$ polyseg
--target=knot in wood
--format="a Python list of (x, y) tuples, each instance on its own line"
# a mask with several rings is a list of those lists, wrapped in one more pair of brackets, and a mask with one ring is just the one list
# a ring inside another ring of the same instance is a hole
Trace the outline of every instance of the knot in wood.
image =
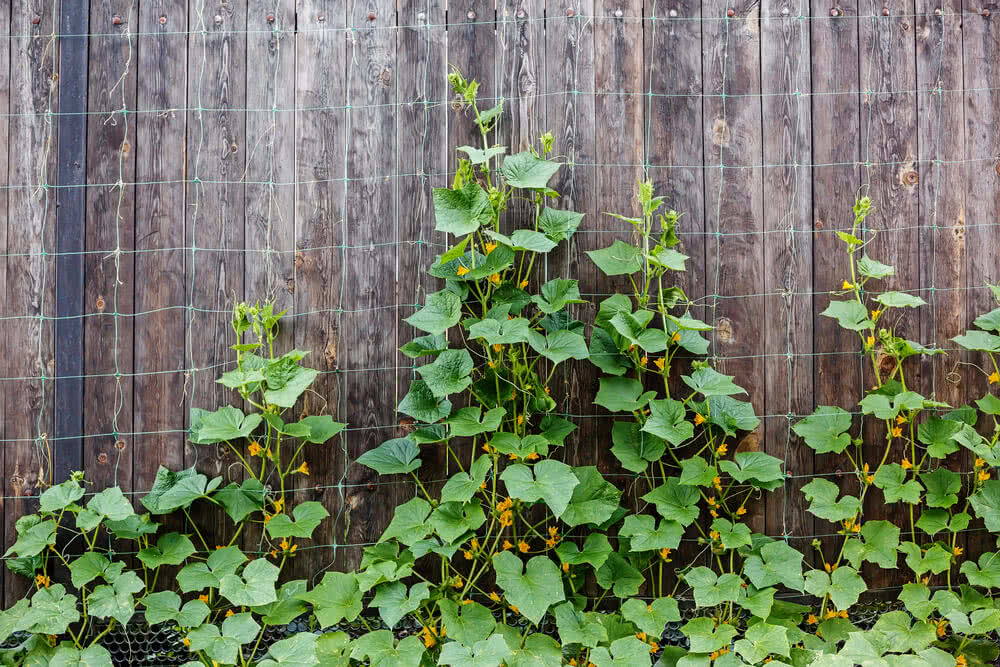
[(903, 181), (905, 185), (912, 186), (917, 184), (919, 180), (918, 173), (914, 170), (909, 170), (904, 173), (903, 177)]
[(108, 463), (108, 456), (106, 452), (100, 452), (97, 457), (97, 462), (102, 465)]

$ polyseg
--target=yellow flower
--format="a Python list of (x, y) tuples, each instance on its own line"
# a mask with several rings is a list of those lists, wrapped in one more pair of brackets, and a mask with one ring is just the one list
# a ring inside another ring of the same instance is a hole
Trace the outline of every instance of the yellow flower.
[(967, 661), (964, 654), (960, 654), (956, 659), (955, 663), (956, 667), (966, 667)]
[(986, 463), (984, 459), (977, 457), (975, 460), (975, 466), (977, 469), (980, 468), (985, 467)]
[(519, 551), (523, 553), (527, 553), (529, 551), (530, 547), (528, 543), (522, 540), (518, 543), (518, 547)]
[(678, 331), (673, 334), (671, 338), (671, 342), (678, 342), (681, 340), (681, 336)]
[(998, 374), (995, 370), (989, 377), (988, 379), (990, 384), (994, 384), (1000, 382), (1000, 374)]
[(502, 544), (502, 549), (506, 551), (506, 550), (510, 550), (513, 546), (513, 545), (510, 541), (505, 539)]
[(520, 613), (518, 607), (514, 605), (510, 605), (510, 608), (512, 612), (518, 614)]
[(491, 243), (486, 243), (484, 246), (486, 256), (487, 255), (488, 255), (492, 252), (497, 248), (497, 243), (493, 242)]
[(979, 472), (978, 477), (980, 481), (985, 481), (989, 480), (991, 476), (989, 470), (984, 469)]
[(818, 620), (816, 616), (810, 613), (806, 620), (806, 623), (810, 625), (814, 625), (818, 623)]
[(902, 435), (902, 431), (901, 427), (897, 426), (891, 429), (892, 436), (895, 437), (899, 437)]
[(873, 309), (871, 312), (871, 318), (872, 320), (876, 320), (880, 315), (882, 311), (879, 309)]
[(569, 563), (568, 562), (564, 562), (561, 566), (563, 572), (568, 572), (570, 567)]
[(720, 444), (716, 451), (719, 456), (725, 456), (728, 450), (728, 445), (725, 443), (721, 443), (723, 444)]
[(639, 633), (635, 633), (636, 638), (637, 638), (641, 641), (645, 642), (647, 637), (647, 636), (645, 632), (637, 632)]
[(456, 589), (460, 589), (462, 588), (464, 584), (463, 580), (461, 576), (459, 576), (451, 583), (452, 587)]
[(870, 335), (869, 335), (866, 340), (866, 346), (870, 348), (874, 346), (875, 342), (874, 336)]
[(495, 273), (489, 276), (489, 281), (495, 285), (499, 285), (501, 281), (501, 279), (499, 273)]
[(958, 556), (959, 556), (963, 553), (963, 549), (959, 546), (955, 546), (953, 549), (953, 555)]
[(694, 424), (696, 425), (700, 425), (706, 421), (704, 417), (700, 414), (696, 412), (694, 419)]
[(717, 476), (713, 478), (713, 485), (717, 490), (721, 491), (721, 477)]
[(207, 594), (203, 594), (198, 596), (198, 600), (202, 602), (207, 604), (209, 601), (209, 597)]
[(522, 415), (518, 415), (517, 420), (516, 420), (518, 425), (522, 425), (524, 421), (524, 416)]
[(228, 609), (225, 615), (227, 618), (235, 615), (235, 613), (232, 609)]
[(710, 512), (710, 516), (711, 514), (712, 518), (718, 518), (718, 513), (715, 509), (711, 509)]
[(526, 279), (520, 282), (519, 284), (519, 288), (523, 289), (526, 287), (527, 287), (529, 281)]
[(472, 604), (473, 602), (473, 600), (467, 598), (462, 600), (461, 604), (464, 605)]
[(496, 353), (500, 353), (502, 349), (502, 345), (500, 344), (494, 344), (493, 347), (493, 351)]
[(296, 471), (297, 472), (309, 476), (309, 471), (308, 467), (307, 462), (303, 461)]
[(273, 505), (276, 513), (281, 512), (284, 506), (284, 498), (280, 496), (277, 500), (273, 501)]
[(456, 275), (460, 277), (465, 275), (469, 273), (470, 269), (460, 265), (456, 270)]
[(713, 507), (716, 505), (716, 501), (714, 497), (709, 497), (706, 501), (708, 505)]
[(474, 550), (478, 550), (479, 548), (479, 544), (477, 539), (476, 538), (472, 538), (470, 542), (470, 547)]
[(713, 530), (709, 532), (709, 536), (714, 540), (718, 540), (720, 537), (719, 531)]
[(659, 649), (658, 643), (652, 640), (648, 642), (650, 647), (649, 652), (652, 654), (656, 653)]
[(837, 612), (831, 609), (827, 611), (825, 615), (825, 619), (831, 619), (836, 617), (837, 616)]
[(513, 516), (511, 510), (506, 510), (501, 513), (500, 518), (500, 523), (501, 527), (508, 527), (512, 525), (513, 521)]
[(496, 602), (500, 602), (500, 596), (494, 591), (492, 591), (488, 596), (492, 601)]
[(463, 555), (466, 560), (472, 560), (473, 558), (473, 554), (469, 551), (462, 551)]
[(901, 425), (907, 422), (907, 418), (902, 415), (898, 415), (895, 420), (897, 424)]
[(664, 369), (665, 365), (665, 359), (663, 358), (658, 358), (654, 360), (654, 363), (659, 370), (661, 371)]
[(36, 574), (35, 581), (37, 587), (41, 588), (49, 588), (51, 581), (49, 576), (40, 574)]
[(912, 468), (912, 464), (908, 459), (904, 457), (901, 462), (901, 466), (904, 470), (908, 470)]
[(186, 646), (190, 646), (191, 642), (189, 638), (188, 637), (184, 637), (182, 641), (182, 643)]
[(841, 618), (844, 619), (848, 618), (848, 614), (847, 610), (840, 610), (837, 615)]
[(854, 286), (848, 281), (844, 280), (842, 285), (842, 289), (847, 290), (853, 289)]
[(262, 450), (259, 444), (255, 441), (252, 441), (248, 447), (248, 451), (250, 455), (254, 456), (258, 456)]
[(745, 507), (741, 506), (736, 510), (736, 515), (739, 516), (745, 515), (747, 511)]
[(648, 362), (648, 357), (646, 356), (641, 357), (641, 358), (639, 362), (640, 366), (646, 367), (644, 366), (646, 366)]
[(524, 456), (525, 460), (535, 460), (539, 458), (538, 454), (534, 452), (532, 452)]
[(661, 548), (659, 552), (660, 558), (664, 561), (669, 562), (670, 558), (669, 558), (672, 550), (669, 548)]
[(549, 386), (545, 386), (544, 389), (546, 395), (550, 395), (551, 391)]
[(283, 551), (287, 551), (290, 547), (291, 546), (287, 539), (282, 539), (281, 543), (279, 545)]

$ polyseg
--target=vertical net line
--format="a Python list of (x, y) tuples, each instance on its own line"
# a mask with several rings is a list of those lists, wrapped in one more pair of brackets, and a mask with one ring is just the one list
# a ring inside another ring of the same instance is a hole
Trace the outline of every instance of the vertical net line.
[[(940, 39), (938, 43), (938, 57), (934, 91), (937, 96), (936, 114), (937, 118), (936, 130), (933, 138), (934, 148), (933, 172), (935, 178), (931, 209), (931, 257), (930, 286), (931, 334), (929, 343), (933, 346), (937, 346), (937, 312), (938, 300), (936, 286), (937, 243), (941, 231), (938, 226), (938, 203), (943, 177), (940, 163), (943, 120), (943, 107), (942, 78), (944, 66), (945, 34), (945, 21), (943, 13), (927, 20), (936, 20), (941, 29)], [(935, 354), (931, 359), (931, 398), (937, 400), (936, 390), (937, 386), (935, 367), (938, 363)], [(919, 91), (917, 96), (917, 121), (919, 126)], [(919, 88), (919, 73), (918, 75), (917, 88)]]
[[(722, 225), (721, 212), (723, 196), (725, 171), (724, 160), (725, 142), (719, 141), (719, 182), (716, 199), (716, 227), (715, 231), (716, 249), (714, 258), (715, 266), (715, 275), (712, 298), (712, 323), (715, 324), (717, 320), (717, 307), (719, 299), (719, 283), (721, 272), (721, 251)], [(722, 123), (727, 127), (727, 112), (726, 91), (731, 20), (724, 11), (723, 18), (724, 33), (723, 54), (721, 73), (721, 80), (722, 84), (720, 97), (721, 101)], [(713, 328), (711, 340), (712, 356), (713, 360), (717, 360), (717, 353), (716, 344), (718, 336)]]

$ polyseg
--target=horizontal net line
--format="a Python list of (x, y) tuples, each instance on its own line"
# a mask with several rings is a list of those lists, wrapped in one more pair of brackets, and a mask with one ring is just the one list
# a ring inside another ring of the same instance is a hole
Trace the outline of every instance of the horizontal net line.
[[(535, 101), (540, 98), (579, 95), (591, 97), (621, 97), (701, 99), (749, 99), (799, 97), (807, 98), (812, 97), (904, 95), (932, 95), (986, 93), (1000, 91), (1000, 86), (974, 86), (958, 88), (939, 87), (867, 90), (805, 91), (774, 91), (754, 93), (705, 93), (657, 92), (653, 90), (631, 91), (609, 90), (569, 90), (540, 92), (524, 96), (515, 95), (499, 97), (484, 96), (477, 99), (484, 104), (494, 104), (499, 100), (505, 102)], [(71, 112), (51, 111), (32, 111), (0, 113), (1, 118), (80, 116), (112, 117), (119, 114), (124, 116), (157, 115), (172, 113), (197, 114), (202, 112), (211, 113), (258, 113), (270, 115), (277, 114), (310, 112), (359, 111), (399, 107), (450, 108), (453, 100), (449, 98), (431, 101), (418, 98), (387, 103), (348, 105), (344, 104), (313, 106), (275, 107), (243, 107), (237, 106), (215, 107), (178, 107), (94, 110)]]
[[(809, 169), (842, 167), (863, 168), (893, 167), (904, 165), (933, 164), (937, 166), (959, 166), (971, 164), (995, 163), (999, 160), (996, 156), (960, 159), (934, 159), (924, 158), (886, 161), (861, 161), (857, 160), (837, 162), (811, 163), (692, 164), (602, 163), (591, 162), (583, 163), (567, 162), (562, 165), (572, 168), (656, 170), (667, 169), (739, 170), (756, 169)], [(359, 182), (382, 182), (395, 178), (447, 177), (455, 172), (402, 172), (361, 177), (340, 177), (324, 179), (285, 181), (261, 181), (245, 179), (230, 180), (214, 179), (171, 179), (144, 181), (130, 181), (72, 184), (9, 184), (0, 186), (0, 190), (32, 190), (95, 188), (111, 188), (148, 186), (191, 185), (223, 185), (281, 187)]]
[[(471, 20), (458, 22), (440, 23), (423, 22), (402, 24), (380, 25), (376, 22), (359, 21), (358, 27), (344, 25), (313, 27), (300, 23), (296, 28), (283, 28), (278, 26), (236, 30), (227, 28), (219, 28), (214, 31), (203, 30), (173, 30), (167, 29), (152, 31), (124, 30), (108, 32), (74, 33), (58, 33), (57, 38), (99, 37), (104, 38), (183, 37), (187, 38), (193, 35), (215, 36), (219, 34), (230, 35), (262, 35), (348, 33), (361, 31), (422, 30), (430, 28), (466, 28), (471, 27), (515, 25), (523, 23), (546, 23), (560, 20), (586, 22), (626, 22), (631, 23), (660, 22), (745, 21), (747, 17), (739, 15), (731, 16), (724, 14), (717, 16), (684, 16), (667, 14), (662, 16), (628, 15), (603, 15), (575, 13), (573, 16), (526, 16), (514, 19)], [(941, 8), (940, 12), (916, 13), (912, 12), (896, 13), (886, 16), (882, 14), (852, 14), (839, 7), (840, 15), (834, 16), (828, 14), (792, 14), (777, 16), (759, 16), (760, 21), (782, 22), (804, 20), (815, 21), (820, 20), (853, 21), (869, 19), (878, 19), (884, 22), (894, 19), (968, 17), (983, 17), (980, 12), (967, 11), (957, 12)], [(39, 30), (31, 33), (16, 33), (0, 36), (0, 39), (28, 39), (51, 34), (49, 30)], [(260, 16), (266, 22), (266, 13)]]

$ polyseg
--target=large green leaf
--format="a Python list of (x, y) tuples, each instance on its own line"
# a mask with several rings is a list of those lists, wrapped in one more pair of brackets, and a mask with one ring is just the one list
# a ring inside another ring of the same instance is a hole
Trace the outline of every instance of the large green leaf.
[[(64, 642), (56, 648), (51, 658), (47, 663), (48, 667), (112, 667), (114, 663), (110, 652), (102, 646), (94, 645), (81, 649), (77, 649), (68, 642)], [(27, 666), (31, 665), (30, 660), (24, 664)]]
[(363, 658), (368, 657), (370, 667), (419, 667), (424, 654), (424, 645), (418, 636), (412, 635), (403, 639), (396, 646), (392, 633), (387, 630), (380, 630), (365, 634), (355, 640), (351, 656), (355, 660), (359, 661)]
[(321, 626), (325, 627), (333, 625), (343, 620), (350, 622), (357, 618), (362, 609), (362, 600), (356, 576), (350, 573), (334, 572), (327, 572), (320, 583), (310, 591), (300, 594), (299, 598), (312, 605), (314, 613)]
[(312, 383), (319, 374), (318, 370), (301, 366), (297, 361), (306, 354), (295, 350), (279, 358), (268, 362), (263, 371), (267, 387), (264, 392), (265, 401), (280, 407), (289, 408), (293, 406), (302, 394)]
[(220, 578), (219, 593), (234, 605), (241, 606), (257, 606), (267, 604), (277, 600), (275, 585), (279, 575), (279, 569), (265, 559), (259, 558), (248, 563), (241, 575), (227, 574)]
[(935, 544), (925, 549), (913, 542), (902, 542), (898, 550), (906, 555), (905, 562), (918, 578), (927, 571), (938, 574), (948, 569), (951, 565), (952, 554), (949, 550), (945, 550), (940, 544)]
[(694, 568), (684, 575), (684, 581), (692, 588), (695, 602), (698, 607), (712, 607), (721, 603), (735, 601), (740, 594), (743, 581), (737, 574), (729, 573), (718, 575), (707, 567), (700, 566)]
[(663, 439), (674, 445), (680, 445), (694, 436), (694, 425), (685, 419), (686, 411), (682, 403), (671, 399), (662, 399), (649, 401), (650, 415), (641, 430)]
[(190, 631), (187, 636), (190, 650), (195, 651), (204, 651), (209, 658), (222, 664), (236, 664), (240, 647), (253, 641), (260, 629), (250, 613), (239, 613), (224, 619), (221, 629), (212, 623), (207, 623)]
[(496, 667), (513, 653), (502, 635), (494, 635), (487, 639), (479, 641), (468, 647), (456, 642), (446, 643), (443, 647), (438, 661), (438, 665), (449, 665), (455, 667)]
[(380, 539), (381, 542), (394, 538), (409, 546), (426, 537), (431, 531), (431, 527), (427, 521), (431, 511), (431, 506), (427, 501), (419, 497), (414, 497), (409, 501), (396, 507), (393, 518)]
[(838, 496), (840, 491), (836, 484), (825, 479), (815, 479), (802, 487), (802, 491), (807, 500), (811, 503), (808, 511), (818, 517), (833, 522), (837, 522), (852, 518), (856, 515), (860, 507), (860, 501), (856, 497), (848, 495), (838, 500)]
[(572, 496), (574, 488), (580, 483), (571, 467), (561, 462), (550, 459), (546, 459), (541, 461), (532, 468), (522, 464), (517, 464), (507, 467), (500, 476), (504, 482), (511, 497), (529, 502), (543, 500), (557, 518), (565, 512)]
[(861, 529), (860, 534), (863, 540), (854, 538), (850, 539), (845, 543), (843, 551), (846, 558), (856, 569), (860, 568), (862, 560), (874, 563), (884, 568), (892, 569), (897, 567), (898, 548), (900, 532), (900, 528), (889, 521), (879, 520), (871, 520), (865, 522)]
[(662, 517), (679, 522), (684, 526), (688, 526), (696, 520), (700, 511), (698, 506), (701, 496), (696, 487), (681, 485), (679, 478), (669, 477), (653, 490), (641, 497), (647, 502), (654, 503), (658, 512)]
[(745, 633), (744, 638), (736, 641), (733, 648), (739, 655), (751, 664), (757, 664), (770, 655), (789, 657), (791, 648), (787, 634), (788, 629), (780, 625), (770, 625), (760, 621), (749, 627)]
[(874, 327), (874, 323), (869, 319), (867, 308), (856, 300), (839, 301), (831, 300), (827, 308), (820, 314), (837, 320), (841, 327), (851, 330), (858, 331)]
[(562, 563), (571, 565), (590, 564), (596, 571), (604, 564), (612, 550), (607, 536), (602, 533), (590, 533), (585, 540), (582, 548), (572, 541), (565, 539), (559, 543), (555, 550)]
[(474, 602), (460, 604), (448, 599), (440, 599), (437, 603), (438, 608), (441, 613), (442, 623), (447, 628), (447, 636), (459, 643), (466, 646), (470, 646), (489, 637), (496, 626), (496, 621), (490, 611), (481, 604)]
[(928, 507), (937, 508), (950, 508), (958, 502), (958, 494), (961, 489), (962, 484), (960, 475), (946, 468), (942, 467), (928, 473), (920, 473), (920, 479), (926, 490), (926, 502)]
[(665, 548), (670, 549), (676, 549), (679, 545), (684, 532), (684, 527), (676, 521), (668, 519), (662, 519), (657, 528), (655, 517), (642, 514), (626, 516), (620, 531), (620, 536), (629, 538), (630, 551), (634, 552), (651, 551), (658, 551)]
[(745, 390), (733, 383), (733, 376), (724, 375), (711, 368), (702, 368), (687, 376), (682, 376), (682, 379), (689, 387), (707, 397), (714, 396), (727, 396), (737, 394), (746, 394)]
[(610, 451), (620, 462), (623, 467), (631, 472), (642, 473), (648, 466), (649, 462), (658, 460), (665, 452), (666, 444), (660, 437), (641, 431), (639, 424), (633, 421), (615, 421), (612, 430), (612, 436), (613, 446)]
[(304, 441), (315, 444), (324, 444), (331, 438), (339, 433), (347, 426), (345, 423), (335, 422), (331, 416), (327, 415), (315, 415), (302, 418), (297, 424), (303, 429), (296, 435)]
[(77, 608), (77, 597), (66, 592), (65, 587), (61, 584), (53, 584), (49, 587), (40, 589), (32, 595), (30, 609), (24, 612), (18, 624), (18, 629), (25, 630), (32, 633), (54, 635), (60, 635), (65, 632), (69, 626), (79, 620), (80, 614)]
[(468, 182), (461, 189), (433, 188), (433, 199), (436, 230), (462, 236), (475, 232), (483, 225), (491, 223), (493, 211), (487, 193), (475, 182)]
[(619, 348), (608, 332), (603, 329), (594, 328), (592, 332), (589, 350), (589, 358), (591, 362), (605, 373), (611, 375), (621, 375), (631, 368), (631, 362), (627, 357), (620, 353)]
[(886, 503), (893, 503), (901, 501), (911, 504), (919, 503), (923, 488), (917, 480), (906, 480), (907, 471), (898, 464), (893, 463), (880, 466), (874, 477), (874, 485), (883, 490)]
[(869, 257), (865, 254), (857, 263), (858, 270), (861, 275), (869, 278), (882, 279), (894, 275), (894, 267), (882, 263)]
[(572, 468), (573, 473), (579, 482), (573, 489), (569, 503), (560, 518), (569, 527), (588, 524), (599, 525), (607, 521), (618, 508), (621, 492), (615, 485), (607, 481), (594, 465)]
[(375, 596), (371, 602), (371, 606), (377, 608), (382, 619), (390, 628), (396, 626), (403, 617), (417, 610), (422, 602), (430, 597), (429, 586), (428, 582), (418, 582), (411, 587), (408, 594), (406, 585), (401, 582), (388, 582), (377, 587)]
[(490, 456), (483, 454), (470, 467), (468, 472), (459, 472), (454, 474), (445, 484), (441, 492), (441, 503), (453, 502), (466, 503), (478, 492), (492, 466)]
[(560, 638), (564, 644), (579, 644), (586, 647), (595, 648), (599, 643), (608, 641), (608, 633), (604, 626), (599, 622), (593, 619), (583, 612), (576, 609), (572, 602), (566, 602), (553, 608), (552, 612), (555, 619)]
[(544, 189), (548, 187), (548, 182), (563, 164), (542, 159), (529, 152), (521, 152), (504, 158), (501, 170), (504, 178), (508, 185), (519, 188), (534, 189)]
[(490, 345), (498, 345), (513, 344), (528, 341), (530, 329), (530, 322), (527, 318), (516, 317), (518, 318), (499, 320), (487, 318), (473, 324), (469, 328), (469, 339), (481, 339)]
[(474, 363), (468, 350), (463, 349), (446, 351), (437, 356), (432, 363), (416, 368), (417, 373), (421, 376), (433, 395), (438, 398), (442, 398), (454, 393), (461, 392), (473, 382), (470, 375), (474, 367)]
[(984, 522), (988, 531), (995, 533), (1000, 532), (1000, 480), (989, 480), (974, 494), (969, 497), (969, 501), (976, 513)]
[(248, 559), (237, 546), (230, 546), (212, 551), (205, 562), (193, 562), (184, 566), (177, 574), (177, 583), (180, 590), (185, 593), (210, 588), (218, 588), (224, 575), (235, 574), (239, 566)]
[(423, 356), (434, 356), (448, 349), (448, 342), (446, 336), (441, 334), (418, 337), (400, 347), (400, 351), (409, 358), (419, 358)]
[(430, 524), (446, 545), (454, 543), (471, 531), (477, 530), (486, 520), (479, 501), (466, 503), (456, 502), (448, 502), (442, 503), (435, 507), (429, 519)]
[(589, 354), (585, 340), (582, 335), (568, 330), (561, 330), (550, 333), (547, 337), (533, 331), (529, 331), (528, 340), (529, 345), (539, 354), (545, 357), (556, 365), (571, 358), (576, 359), (586, 359)]
[(562, 310), (567, 304), (584, 303), (580, 296), (578, 281), (566, 279), (555, 279), (547, 282), (541, 286), (540, 294), (531, 298), (542, 313), (550, 314)]
[(449, 328), (457, 324), (461, 317), (461, 298), (453, 292), (448, 290), (443, 290), (427, 295), (424, 306), (404, 320), (409, 324), (421, 330), (434, 335), (441, 335)]
[(270, 658), (259, 663), (257, 667), (308, 667), (312, 665), (324, 664), (316, 657), (316, 646), (320, 636), (311, 632), (300, 632), (290, 637), (277, 641), (268, 648), (268, 654)]
[(765, 486), (769, 483), (784, 479), (781, 469), (782, 461), (775, 457), (762, 452), (736, 452), (733, 461), (721, 460), (718, 465), (721, 470), (729, 475), (739, 483), (748, 483), (753, 486)]
[(783, 541), (774, 541), (766, 544), (761, 547), (758, 554), (748, 556), (745, 563), (744, 572), (754, 586), (760, 589), (780, 583), (794, 590), (803, 590), (804, 582), (802, 574), (803, 554)]
[(415, 471), (421, 466), (420, 451), (418, 446), (409, 438), (396, 438), (383, 443), (376, 448), (368, 451), (358, 457), (357, 462), (376, 471), (381, 475), (388, 474), (405, 474)]
[(852, 421), (851, 414), (839, 407), (831, 406), (819, 406), (812, 414), (796, 423), (793, 427), (793, 431), (805, 440), (806, 444), (817, 453), (832, 453), (841, 454), (851, 442), (849, 431)]
[(667, 623), (680, 621), (681, 617), (677, 600), (672, 597), (659, 597), (648, 603), (644, 600), (633, 598), (626, 601), (622, 607), (622, 613), (625, 619), (633, 623), (643, 632), (653, 638), (661, 637)]
[(292, 513), (294, 520), (285, 513), (274, 515), (266, 525), (266, 529), (270, 537), (275, 539), (286, 538), (301, 538), (306, 539), (311, 538), (313, 532), (325, 518), (330, 514), (320, 502), (312, 501), (307, 501), (296, 505)]
[(644, 581), (642, 573), (627, 559), (619, 553), (611, 552), (601, 567), (597, 569), (596, 578), (598, 585), (605, 589), (611, 589), (615, 596), (622, 598), (626, 598), (637, 595), (640, 587)]
[(842, 565), (829, 574), (822, 570), (812, 570), (807, 573), (805, 580), (805, 591), (819, 597), (829, 595), (837, 609), (848, 609), (857, 602), (861, 594), (867, 590), (867, 585), (855, 569)]
[(161, 591), (144, 596), (142, 600), (145, 607), (145, 614), (146, 622), (153, 625), (171, 620), (181, 627), (196, 627), (204, 623), (210, 612), (208, 605), (200, 599), (190, 601), (181, 605), (181, 597), (172, 591)]
[(96, 586), (88, 597), (88, 614), (101, 619), (113, 618), (123, 625), (127, 625), (135, 613), (135, 605), (133, 594), (140, 592), (144, 587), (143, 583), (135, 572), (129, 571), (117, 574), (110, 585)]
[(639, 249), (616, 239), (611, 246), (599, 250), (587, 251), (587, 253), (602, 272), (609, 276), (614, 276), (634, 273), (642, 269), (643, 265), (642, 253)]
[(492, 557), (498, 586), (504, 591), (505, 598), (519, 609), (522, 615), (537, 624), (550, 606), (566, 599), (559, 570), (552, 560), (544, 556), (534, 556), (525, 566), (519, 557), (508, 551), (503, 551)]
[(571, 238), (578, 228), (585, 214), (571, 211), (553, 209), (545, 207), (537, 219), (538, 227), (550, 240), (557, 242)]
[(55, 544), (56, 522), (52, 520), (48, 520), (33, 524), (26, 528), (18, 530), (17, 541), (5, 552), (5, 557), (13, 553), (23, 558), (37, 556), (51, 544)]
[(213, 494), (212, 498), (222, 504), (227, 514), (235, 523), (239, 523), (252, 513), (263, 509), (266, 491), (263, 485), (256, 479), (248, 478), (239, 485), (231, 483), (225, 487), (219, 489)]
[(612, 376), (599, 378), (600, 387), (593, 402), (613, 412), (632, 412), (642, 409), (656, 395), (656, 391), (643, 392), (642, 384), (637, 380), (630, 378)]
[(399, 411), (422, 422), (433, 423), (448, 416), (451, 412), (452, 404), (447, 399), (435, 397), (431, 390), (424, 381), (415, 379), (411, 383), (407, 394), (400, 403), (398, 407)]
[(1000, 336), (991, 334), (978, 330), (969, 330), (964, 334), (952, 338), (951, 340), (968, 350), (993, 352), (1000, 352)]
[(597, 667), (648, 667), (650, 663), (650, 650), (648, 645), (635, 637), (626, 637), (613, 641), (609, 648), (599, 647), (590, 654), (591, 662)]
[(494, 408), (483, 414), (480, 407), (467, 407), (460, 409), (445, 421), (450, 427), (452, 435), (458, 437), (465, 437), (478, 435), (482, 433), (496, 431), (506, 413), (505, 409), (500, 407)]
[(896, 291), (889, 291), (876, 295), (875, 300), (884, 306), (889, 307), (919, 307), (927, 303), (920, 297)]
[(227, 441), (249, 438), (254, 430), (258, 427), (262, 419), (261, 415), (257, 413), (246, 415), (236, 407), (226, 405), (213, 412), (192, 407), (190, 417), (190, 432), (189, 439), (196, 444), (210, 444)]
[(43, 512), (58, 512), (83, 497), (84, 490), (80, 483), (73, 479), (71, 479), (46, 489), (39, 498), (40, 507), (38, 508)]
[(163, 535), (158, 540), (156, 546), (143, 549), (138, 552), (137, 557), (147, 568), (154, 568), (164, 565), (177, 565), (182, 563), (195, 552), (195, 547), (187, 536), (175, 532)]
[(194, 467), (176, 472), (171, 471), (163, 466), (159, 466), (153, 484), (148, 494), (142, 498), (142, 504), (154, 515), (168, 513), (179, 508), (189, 506), (193, 501), (206, 496), (212, 492), (221, 484), (222, 478), (218, 476), (210, 481), (206, 476), (197, 472)]

